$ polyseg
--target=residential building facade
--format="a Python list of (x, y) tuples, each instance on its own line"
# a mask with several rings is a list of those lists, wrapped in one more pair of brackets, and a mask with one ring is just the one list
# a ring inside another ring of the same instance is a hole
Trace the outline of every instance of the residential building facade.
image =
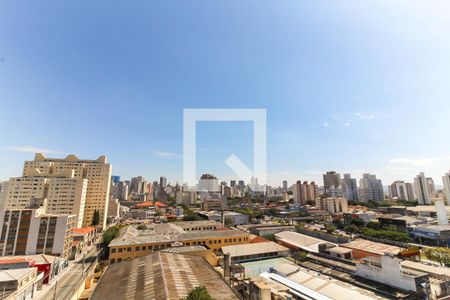
[(432, 180), (432, 178), (429, 178), (425, 177), (424, 173), (422, 172), (414, 178), (414, 189), (415, 195), (417, 198), (418, 203), (422, 205), (427, 205), (431, 204), (431, 198), (433, 194), (435, 191), (434, 184)]
[(105, 227), (106, 225), (112, 168), (108, 162), (106, 156), (101, 156), (95, 160), (84, 160), (80, 159), (74, 155), (69, 155), (63, 159), (47, 158), (42, 153), (36, 153), (34, 161), (26, 161), (24, 165), (23, 177), (32, 177), (37, 171), (46, 176), (54, 176), (63, 174), (67, 174), (67, 172), (72, 171), (75, 179), (87, 179), (87, 187), (83, 223), (83, 227), (91, 226), (95, 210), (99, 212), (100, 218), (99, 226)]
[(360, 196), (360, 200), (364, 202), (373, 201), (383, 201), (384, 199), (384, 193), (382, 184), (381, 180), (377, 179), (375, 175), (370, 174), (366, 173), (368, 174), (363, 174), (363, 178), (361, 179), (360, 180), (360, 187), (359, 192)]
[(42, 254), (48, 254), (65, 258), (69, 258), (71, 249), (73, 237), (73, 230), (75, 223), (76, 215), (61, 215), (45, 214), (42, 209), (15, 209), (11, 210), (0, 211), (0, 252), (1, 256), (21, 255)]

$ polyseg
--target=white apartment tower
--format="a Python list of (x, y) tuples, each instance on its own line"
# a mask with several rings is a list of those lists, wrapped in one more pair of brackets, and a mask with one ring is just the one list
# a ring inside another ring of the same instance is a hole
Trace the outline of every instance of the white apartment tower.
[(444, 186), (444, 190), (445, 198), (447, 202), (447, 205), (450, 205), (450, 171), (444, 175), (442, 178)]
[(429, 178), (425, 177), (424, 173), (422, 172), (414, 178), (414, 192), (417, 198), (419, 204), (426, 205), (432, 204), (431, 203), (431, 197), (435, 190), (434, 188), (434, 184), (431, 178)]
[(360, 195), (361, 201), (365, 202), (370, 201), (383, 201), (384, 199), (384, 193), (382, 184), (381, 180), (377, 179), (376, 175), (368, 174), (363, 174), (363, 178), (361, 179), (360, 180)]
[[(24, 165), (23, 177), (32, 177), (37, 171), (41, 174), (49, 177), (53, 177), (73, 172), (73, 178), (78, 179), (87, 179), (87, 185), (83, 223), (83, 227), (91, 226), (95, 210), (99, 212), (100, 218), (99, 226), (104, 228), (106, 225), (110, 187), (112, 168), (107, 162), (106, 156), (101, 156), (95, 160), (84, 160), (80, 159), (74, 155), (69, 155), (65, 158), (61, 159), (51, 158), (46, 158), (42, 153), (36, 153), (34, 161), (26, 161)], [(50, 200), (47, 205), (51, 205)]]

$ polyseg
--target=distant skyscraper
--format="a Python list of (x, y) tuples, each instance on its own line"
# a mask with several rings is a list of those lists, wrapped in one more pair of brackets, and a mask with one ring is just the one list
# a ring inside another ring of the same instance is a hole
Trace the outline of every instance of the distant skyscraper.
[(245, 184), (244, 180), (239, 180), (238, 183), (239, 186), (244, 186)]
[(444, 175), (442, 178), (444, 186), (444, 192), (447, 203), (447, 205), (450, 205), (450, 171)]
[(350, 174), (344, 174), (344, 177), (341, 182), (342, 188), (342, 193), (345, 198), (350, 201), (358, 201), (359, 199), (357, 183), (356, 179), (352, 178)]
[(288, 182), (287, 181), (283, 181), (282, 183), (282, 187), (283, 191), (287, 191), (288, 187)]
[(425, 177), (424, 173), (422, 172), (414, 178), (414, 191), (417, 198), (418, 203), (423, 205), (427, 205), (431, 204), (431, 197), (432, 197), (435, 190), (434, 183), (432, 179), (433, 178), (429, 178)]
[(115, 184), (119, 183), (121, 178), (121, 177), (116, 175), (112, 175), (111, 178), (111, 182)]
[(329, 189), (333, 188), (334, 187), (335, 189), (341, 186), (341, 181), (340, 174), (335, 172), (336, 171), (329, 171), (325, 174), (323, 174), (323, 178), (324, 184), (325, 193), (327, 193)]
[(142, 194), (142, 189), (143, 183), (145, 180), (142, 176), (139, 176), (131, 178), (130, 191), (130, 193), (137, 194)]
[(396, 198), (402, 200), (414, 200), (414, 192), (413, 194), (412, 184), (408, 183), (406, 183), (403, 181), (394, 181), (389, 187), (389, 194), (391, 198)]
[(230, 182), (230, 186), (234, 188), (236, 185), (236, 180), (231, 180)]
[(363, 174), (363, 178), (361, 179), (360, 180), (360, 197), (361, 201), (367, 202), (368, 201), (383, 201), (384, 199), (384, 193), (382, 184), (381, 180), (377, 179), (375, 175), (367, 174)]
[(165, 188), (167, 185), (167, 178), (165, 177), (160, 177), (160, 187)]

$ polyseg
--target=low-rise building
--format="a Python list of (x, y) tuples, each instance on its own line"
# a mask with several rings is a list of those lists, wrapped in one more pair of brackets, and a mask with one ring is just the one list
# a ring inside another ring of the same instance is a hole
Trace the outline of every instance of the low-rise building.
[(73, 236), (72, 251), (71, 256), (72, 258), (76, 258), (89, 248), (93, 246), (95, 242), (96, 236), (96, 228), (91, 226), (91, 227), (78, 228), (74, 228), (73, 232)]
[(348, 243), (342, 244), (339, 246), (346, 248), (351, 249), (353, 258), (358, 259), (364, 258), (370, 256), (380, 257), (386, 254), (393, 255), (398, 255), (403, 249), (399, 247), (391, 245), (384, 244), (363, 239), (357, 239)]
[(222, 229), (222, 224), (211, 221), (192, 221), (190, 222), (178, 222), (159, 224), (152, 224), (146, 225), (146, 228), (138, 229), (138, 226), (128, 226), (121, 231), (120, 236), (112, 241), (109, 246), (110, 250), (109, 261), (113, 263), (149, 254), (156, 251), (180, 245), (187, 246), (199, 245), (204, 246), (218, 254), (219, 249), (226, 245), (244, 244), (249, 242), (249, 234), (238, 230)]
[[(321, 300), (346, 300), (350, 299), (367, 300), (372, 300), (391, 299), (381, 295), (342, 281), (326, 276), (321, 276), (321, 274), (313, 271), (304, 269), (298, 266), (289, 264), (282, 264), (272, 268), (272, 272), (267, 272), (261, 273), (259, 277), (254, 278), (250, 281), (249, 292), (257, 297), (249, 299), (267, 300), (268, 299), (298, 299)], [(262, 282), (262, 284), (255, 284), (255, 282)]]
[(429, 279), (427, 274), (415, 271), (403, 269), (401, 264), (402, 260), (389, 255), (384, 255), (376, 258), (372, 256), (363, 258), (362, 261), (356, 264), (356, 275), (368, 279), (404, 290), (417, 292), (421, 290), (426, 286), (429, 285)]
[(394, 215), (385, 214), (377, 218), (381, 226), (384, 227), (394, 226), (395, 227), (400, 231), (407, 231), (407, 228), (411, 226), (421, 224), (425, 224), (426, 220), (413, 217), (410, 216)]
[(377, 219), (377, 213), (370, 211), (366, 211), (359, 210), (355, 211), (349, 212), (343, 214), (345, 224), (350, 224), (351, 220), (354, 219), (359, 219), (363, 221), (365, 225), (366, 224)]
[(295, 232), (286, 231), (284, 232), (280, 232), (275, 235), (276, 240), (279, 244), (287, 247), (292, 250), (296, 251), (301, 250), (309, 252), (318, 253), (320, 245), (335, 245), (327, 241), (316, 238)]
[(289, 255), (289, 249), (283, 246), (271, 241), (267, 242), (259, 243), (254, 243), (239, 245), (225, 246), (221, 248), (223, 254), (230, 256), (232, 263), (238, 263), (256, 260), (287, 256)]
[[(223, 216), (225, 223), (225, 225), (232, 226), (237, 226), (242, 225), (249, 224), (249, 216), (247, 215), (231, 211), (225, 211), (227, 212), (223, 212)], [(222, 212), (218, 211), (202, 211), (197, 213), (199, 214), (199, 215), (210, 220), (212, 220), (218, 222), (222, 222)]]
[(266, 224), (263, 225), (255, 226), (250, 229), (250, 232), (259, 236), (267, 236), (281, 232), (286, 231), (295, 231), (295, 226), (289, 225), (282, 225), (274, 224), (272, 225)]
[(200, 286), (204, 286), (207, 290), (209, 295), (214, 299), (223, 299), (236, 300), (240, 299), (237, 293), (231, 288), (226, 283), (218, 273), (201, 257), (193, 255), (187, 255), (176, 253), (159, 252), (119, 263), (109, 266), (97, 285), (90, 299), (94, 300), (139, 299), (175, 300), (184, 299), (193, 288)]
[(0, 289), (2, 296), (1, 298), (5, 300), (14, 300), (31, 299), (34, 297), (36, 290), (36, 286), (37, 268), (24, 268), (20, 269), (4, 270), (0, 271)]
[(431, 242), (438, 246), (445, 247), (450, 247), (450, 225), (433, 225), (426, 224), (420, 225), (414, 227), (412, 231), (413, 237), (419, 242), (424, 242), (426, 241)]
[(45, 284), (49, 283), (53, 277), (60, 273), (67, 265), (61, 258), (54, 256), (42, 254), (38, 255), (32, 255), (20, 256), (6, 257), (0, 258), (0, 270), (22, 269), (25, 268), (36, 268), (38, 273), (38, 274), (42, 273), (42, 283)]
[(71, 251), (73, 236), (73, 230), (76, 220), (76, 215), (55, 215), (42, 213), (42, 209), (16, 209), (12, 210), (0, 211), (0, 256), (18, 255), (47, 254), (58, 256), (68, 259)]

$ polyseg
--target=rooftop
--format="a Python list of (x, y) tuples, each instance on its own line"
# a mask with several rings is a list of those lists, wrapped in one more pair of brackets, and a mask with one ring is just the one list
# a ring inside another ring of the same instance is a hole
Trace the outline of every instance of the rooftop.
[[(274, 268), (279, 275), (270, 273), (260, 274), (264, 277), (268, 278), (275, 277), (279, 278), (287, 285), (299, 291), (303, 294), (308, 295), (313, 299), (330, 299), (341, 300), (356, 299), (360, 300), (379, 299), (387, 299), (374, 293), (336, 279), (326, 276), (320, 276), (320, 274), (297, 267), (297, 271), (294, 270), (293, 266), (287, 266), (279, 265)], [(287, 274), (284, 277), (283, 274)]]
[(380, 255), (384, 255), (386, 253), (397, 254), (404, 249), (401, 248), (396, 246), (395, 246), (379, 243), (368, 240), (361, 239), (357, 239), (353, 241), (348, 243), (343, 244), (340, 246), (344, 247), (357, 250), (364, 251)]
[(20, 268), (22, 269), (18, 269), (4, 270), (0, 271), (0, 282), (4, 282), (20, 280), (22, 278), (30, 274), (31, 273), (36, 272), (36, 268)]
[[(433, 205), (417, 205), (419, 206), (411, 207), (407, 207), (408, 212), (409, 211), (420, 212), (436, 212), (436, 207)], [(445, 206), (447, 213), (450, 213), (450, 206)]]
[(434, 275), (435, 276), (445, 276), (450, 277), (450, 268), (446, 267), (436, 266), (432, 266), (418, 262), (411, 261), (407, 260), (405, 260), (401, 262), (402, 267), (410, 269), (416, 270)]
[(44, 254), (37, 254), (33, 255), (24, 255), (14, 256), (4, 257), (0, 258), (0, 264), (12, 264), (17, 263), (34, 261), (34, 263), (38, 265), (43, 264), (52, 264), (58, 257), (50, 255)]
[(75, 228), (73, 229), (73, 233), (77, 235), (83, 235), (87, 234), (96, 230), (96, 228), (94, 227), (85, 227), (81, 228)]
[(419, 229), (423, 231), (428, 231), (430, 232), (439, 233), (443, 231), (450, 231), (450, 225), (434, 225), (424, 224), (422, 225), (418, 225), (414, 228), (417, 229)]
[(195, 246), (189, 246), (173, 247), (162, 250), (162, 252), (175, 253), (187, 253), (196, 251), (200, 251), (207, 250), (207, 248), (203, 246), (197, 245), (193, 245)]
[(255, 243), (236, 245), (225, 246), (221, 248), (224, 254), (230, 254), (231, 257), (237, 257), (249, 255), (253, 255), (265, 253), (278, 252), (285, 251), (289, 251), (289, 249), (274, 242), (270, 241), (269, 242)]
[(93, 293), (91, 299), (96, 300), (111, 299), (109, 300), (122, 299), (152, 299), (157, 300), (174, 299), (178, 300), (184, 298), (195, 287), (200, 286), (204, 286), (212, 298), (217, 299), (239, 299), (232, 289), (228, 286), (218, 274), (202, 257), (172, 253), (159, 252), (141, 257), (135, 259), (114, 264), (108, 267)]
[(182, 228), (191, 228), (197, 226), (217, 225), (217, 222), (205, 221), (193, 221), (191, 222), (180, 222), (157, 224), (148, 224), (146, 229), (142, 230), (138, 229), (136, 225), (131, 225), (123, 229), (122, 230), (119, 237), (115, 239), (111, 242), (110, 246), (120, 246), (140, 244), (158, 243), (165, 242), (169, 243), (177, 241), (196, 239), (230, 237), (234, 237), (243, 236), (244, 232), (237, 230), (210, 230), (186, 231)]
[(285, 241), (298, 246), (310, 246), (316, 244), (323, 243), (327, 243), (327, 241), (326, 241), (309, 236), (302, 234), (294, 232), (288, 231), (285, 231), (275, 234), (276, 238), (280, 240)]

